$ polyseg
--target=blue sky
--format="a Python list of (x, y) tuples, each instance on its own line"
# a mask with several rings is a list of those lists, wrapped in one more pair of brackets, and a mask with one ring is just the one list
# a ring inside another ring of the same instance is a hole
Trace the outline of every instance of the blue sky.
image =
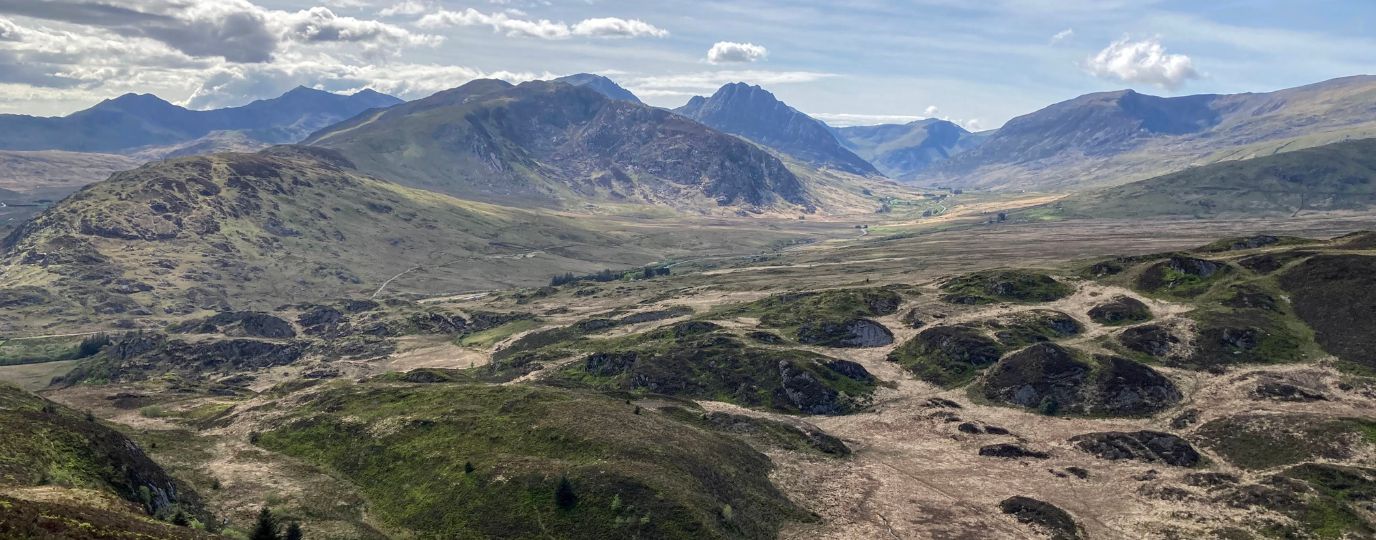
[(1159, 95), (1267, 91), (1350, 75), (1376, 72), (1375, 1), (1285, 2), (1245, 1), (934, 0), (829, 2), (761, 0), (654, 1), (239, 0), (0, 0), (0, 112), (64, 114), (126, 91), (149, 92), (197, 108), (233, 105), (278, 94), (299, 84), (340, 92), (371, 87), (412, 99), (483, 76), (519, 81), (587, 71), (608, 75), (656, 106), (674, 106), (736, 79), (761, 84), (792, 105), (834, 123), (873, 123), (939, 115), (975, 129), (994, 128), (1013, 117), (1084, 93), (1129, 87)]

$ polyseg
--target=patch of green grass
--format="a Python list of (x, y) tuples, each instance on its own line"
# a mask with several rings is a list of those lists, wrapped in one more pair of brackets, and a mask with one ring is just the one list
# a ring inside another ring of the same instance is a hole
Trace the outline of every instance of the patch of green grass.
[(460, 346), (487, 349), (504, 340), (516, 334), (540, 327), (541, 323), (532, 319), (522, 319), (511, 322), (483, 331), (462, 336), (457, 340)]
[[(328, 468), (360, 487), (378, 521), (426, 537), (459, 538), (510, 537), (613, 538), (773, 538), (783, 521), (809, 518), (768, 482), (769, 460), (740, 441), (687, 424), (651, 410), (642, 410), (608, 397), (546, 387), (445, 384), (382, 387), (364, 384), (333, 389), (319, 394), (279, 428), (261, 435), (259, 445)], [(566, 477), (577, 502), (557, 505), (555, 490)], [(720, 510), (727, 505), (734, 510), (729, 518)]]
[(947, 302), (961, 304), (987, 304), (1001, 302), (1033, 303), (1054, 301), (1069, 296), (1075, 289), (1045, 273), (1025, 270), (989, 270), (962, 275), (950, 279), (941, 285), (942, 299)]
[(1255, 470), (1295, 464), (1314, 459), (1346, 459), (1361, 447), (1376, 444), (1376, 421), (1355, 418), (1327, 419), (1306, 415), (1266, 415), (1254, 414), (1221, 418), (1204, 424), (1197, 432), (1200, 441), (1228, 461), (1242, 468)]

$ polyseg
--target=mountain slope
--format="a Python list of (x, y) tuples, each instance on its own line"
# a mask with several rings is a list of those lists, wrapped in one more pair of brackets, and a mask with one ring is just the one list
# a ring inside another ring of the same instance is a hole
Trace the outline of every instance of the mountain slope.
[(620, 268), (649, 263), (674, 249), (648, 250), (641, 245), (664, 240), (661, 236), (591, 230), (593, 226), (612, 230), (601, 223), (463, 201), (366, 177), (333, 151), (301, 147), (277, 147), (258, 154), (223, 154), (176, 159), (150, 164), (84, 188), (17, 229), (0, 244), (0, 301), (18, 319), (0, 319), (0, 333), (53, 319), (75, 324), (100, 319), (178, 315), (204, 310), (267, 309), (287, 303), (374, 294), (385, 282), (398, 290), (402, 281), (437, 292), (539, 284), (561, 271), (587, 273), (609, 267)]
[(584, 86), (594, 90), (609, 98), (640, 104), (641, 100), (632, 93), (606, 77), (593, 74), (581, 73), (553, 79), (557, 82), (561, 82), (575, 86)]
[(882, 173), (891, 178), (903, 179), (910, 178), (929, 167), (976, 147), (983, 142), (987, 135), (972, 133), (951, 122), (937, 119), (925, 119), (905, 124), (892, 124), (833, 128), (834, 133), (844, 146), (872, 164)]
[(318, 129), (351, 117), (368, 109), (391, 106), (402, 101), (367, 89), (348, 96), (299, 87), (277, 98), (256, 101), (244, 106), (206, 111), (189, 110), (148, 94), (126, 94), (64, 117), (45, 118), (20, 115), (0, 115), (0, 149), (17, 150), (61, 150), (110, 153), (127, 152), (143, 147), (172, 145), (198, 139), (219, 131), (240, 131), (255, 140), (265, 143), (293, 142)]
[(365, 172), (403, 183), (472, 200), (510, 204), (569, 207), (591, 202), (669, 205), (684, 209), (709, 211), (719, 206), (758, 208), (793, 205), (811, 207), (810, 199), (802, 183), (777, 158), (750, 144), (664, 110), (608, 98), (593, 89), (554, 82), (535, 81), (514, 86), (498, 81), (475, 81), (461, 87), (403, 105), (361, 116), (312, 135), (305, 143), (339, 150)]
[(1085, 95), (1011, 120), (979, 147), (927, 171), (920, 179), (966, 187), (1002, 189), (1062, 190), (1127, 183), (1202, 164), (1255, 157), (1351, 139), (1376, 136), (1376, 77), (1357, 76), (1269, 93), (1225, 95), (1201, 95), (1166, 98), (1144, 95), (1129, 90)]
[(854, 174), (866, 175), (879, 173), (874, 166), (845, 148), (824, 124), (789, 106), (761, 87), (740, 83), (732, 83), (724, 86), (708, 98), (697, 96), (674, 111), (718, 130), (738, 135), (797, 158), (810, 165), (831, 168)]
[(1035, 212), (1070, 217), (1124, 218), (1128, 217), (1246, 215), (1294, 215), (1302, 212), (1370, 209), (1376, 204), (1376, 139), (1364, 139), (1321, 146), (1246, 160), (1222, 162), (1123, 185), (1076, 194)]

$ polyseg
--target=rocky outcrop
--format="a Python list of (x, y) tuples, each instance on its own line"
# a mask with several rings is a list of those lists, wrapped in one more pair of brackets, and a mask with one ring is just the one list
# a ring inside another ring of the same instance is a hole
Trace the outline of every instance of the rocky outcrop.
[(979, 456), (1013, 459), (1029, 458), (1034, 459), (1047, 459), (1051, 456), (1045, 452), (1029, 449), (1021, 445), (1010, 443), (1001, 443), (981, 447), (978, 452)]
[(1181, 467), (1192, 467), (1200, 463), (1202, 457), (1187, 441), (1173, 434), (1150, 431), (1139, 431), (1135, 432), (1111, 432), (1089, 433), (1070, 438), (1070, 443), (1080, 450), (1105, 460), (1132, 460), (1150, 463), (1158, 463)]
[(1012, 516), (1020, 522), (1026, 524), (1031, 525), (1045, 532), (1051, 540), (1078, 540), (1084, 537), (1080, 527), (1069, 513), (1049, 503), (1028, 497), (1015, 496), (1004, 500), (1000, 504), (1001, 511)]
[(1067, 413), (1118, 416), (1140, 416), (1163, 410), (1178, 402), (1183, 396), (1171, 381), (1148, 367), (1126, 359), (1101, 355), (1085, 360), (1076, 351), (1044, 342), (1003, 358), (986, 373), (980, 384), (982, 395), (994, 401), (1039, 410), (1045, 414)]
[(1143, 291), (1157, 293), (1165, 293), (1187, 298), (1198, 296), (1207, 290), (1209, 285), (1218, 277), (1231, 272), (1230, 266), (1222, 262), (1180, 255), (1176, 255), (1148, 267), (1137, 279), (1136, 286)]
[(980, 371), (998, 361), (1002, 351), (1001, 346), (978, 329), (966, 326), (935, 326), (922, 331), (890, 353), (886, 359), (902, 365), (920, 378), (934, 384), (949, 386), (960, 384), (972, 379)]
[(1128, 328), (1118, 335), (1117, 340), (1127, 349), (1159, 358), (1166, 358), (1181, 340), (1165, 326), (1153, 324)]
[(894, 339), (892, 332), (885, 326), (872, 320), (861, 318), (857, 318), (839, 322), (821, 321), (805, 323), (798, 327), (798, 341), (804, 344), (843, 348), (858, 348), (881, 347), (892, 344)]
[(229, 336), (280, 339), (294, 338), (297, 332), (288, 321), (266, 313), (258, 312), (225, 312), (203, 319), (188, 321), (171, 326), (168, 331), (174, 333), (187, 333), (204, 334), (221, 333)]
[(1153, 317), (1147, 305), (1135, 298), (1119, 295), (1109, 301), (1095, 306), (1089, 310), (1088, 314), (1092, 320), (1100, 324), (1109, 325), (1121, 325), (1149, 320)]

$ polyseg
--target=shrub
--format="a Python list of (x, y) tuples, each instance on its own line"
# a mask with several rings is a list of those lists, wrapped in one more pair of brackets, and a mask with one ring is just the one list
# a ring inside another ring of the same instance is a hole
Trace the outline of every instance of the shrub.
[(561, 476), (555, 491), (555, 503), (560, 509), (569, 510), (576, 506), (578, 498), (569, 479), (565, 476)]

